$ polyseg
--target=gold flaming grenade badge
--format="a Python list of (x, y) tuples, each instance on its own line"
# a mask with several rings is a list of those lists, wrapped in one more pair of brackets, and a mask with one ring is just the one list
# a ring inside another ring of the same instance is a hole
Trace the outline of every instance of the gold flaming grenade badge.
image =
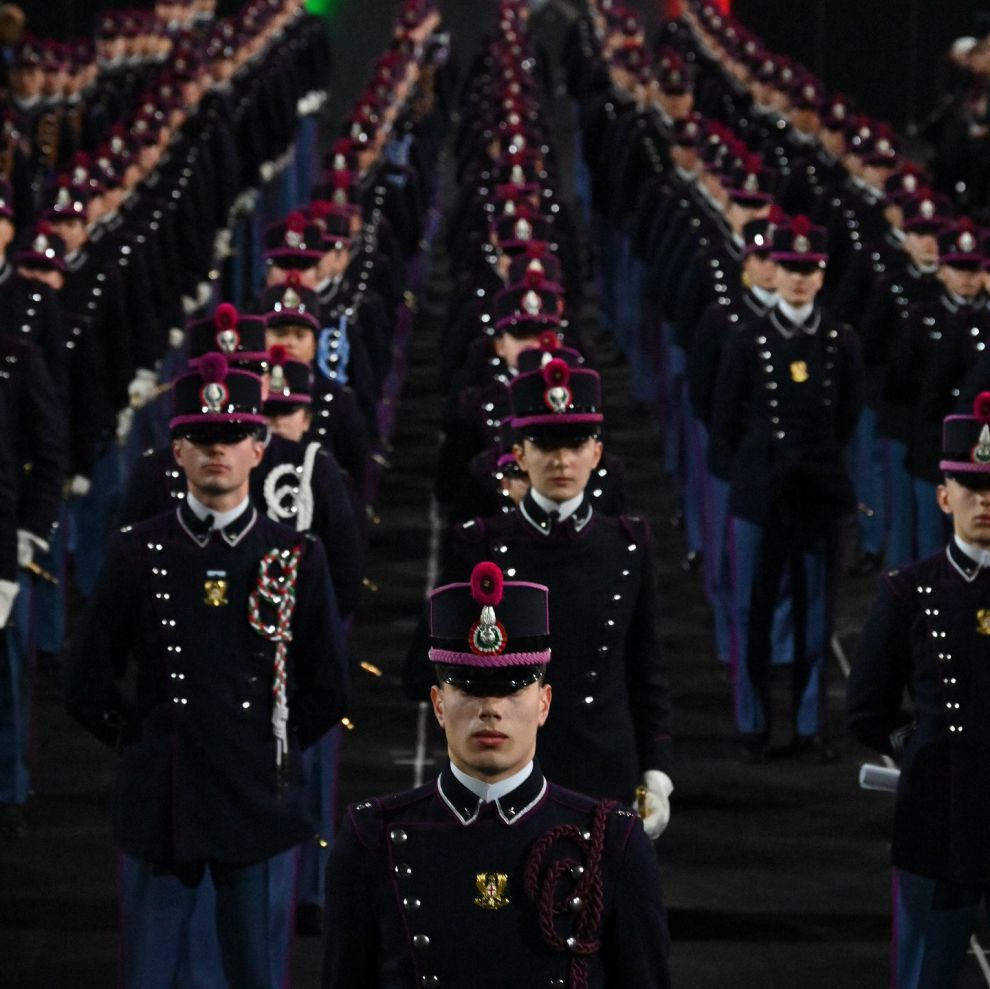
[(497, 910), (509, 905), (509, 900), (504, 895), (508, 878), (506, 874), (490, 872), (486, 872), (476, 875), (475, 882), (479, 896), (473, 901), (475, 905), (483, 909), (492, 910)]

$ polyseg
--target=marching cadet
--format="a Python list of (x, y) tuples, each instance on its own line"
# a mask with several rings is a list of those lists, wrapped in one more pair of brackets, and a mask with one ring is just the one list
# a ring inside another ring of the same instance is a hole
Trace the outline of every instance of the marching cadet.
[(720, 365), (713, 415), (712, 455), (730, 466), (729, 504), (736, 568), (733, 576), (735, 636), (739, 652), (734, 709), (746, 760), (765, 758), (771, 735), (770, 678), (772, 626), (783, 576), (789, 575), (795, 643), (792, 676), (792, 750), (802, 758), (819, 761), (829, 760), (826, 676), (831, 637), (831, 600), (839, 518), (857, 506), (843, 460), (843, 449), (853, 433), (862, 407), (863, 374), (857, 341), (848, 327), (839, 323), (815, 301), (824, 282), (827, 257), (824, 230), (800, 216), (774, 230), (771, 256), (777, 266), (775, 307), (730, 339)]
[(436, 779), (418, 789), (353, 805), (330, 854), (323, 989), (351, 989), (358, 986), (587, 986), (624, 985), (655, 989), (671, 985), (666, 960), (668, 941), (657, 860), (634, 814), (608, 801), (596, 801), (548, 782), (536, 757), (538, 734), (549, 721), (552, 688), (546, 679), (551, 653), (548, 589), (537, 583), (505, 580), (499, 565), (483, 560), (469, 572), (470, 581), (441, 586), (431, 593), (428, 653), (433, 711), (446, 736), (449, 764)]
[(886, 536), (886, 562), (893, 567), (914, 559), (914, 495), (906, 464), (907, 444), (911, 430), (905, 416), (883, 401), (883, 388), (891, 356), (912, 307), (930, 305), (942, 291), (937, 276), (939, 264), (937, 235), (950, 223), (951, 205), (946, 198), (920, 186), (915, 194), (906, 198), (901, 205), (906, 263), (880, 275), (858, 323), (866, 374), (866, 402), (856, 444), (858, 497), (885, 523), (871, 531), (861, 528), (862, 554), (853, 572), (863, 574), (877, 570), (884, 548), (882, 539)]
[[(454, 529), (440, 584), (466, 577), (478, 561), (495, 558), (511, 577), (545, 581), (550, 589), (551, 620), (555, 630), (555, 669), (551, 676), (559, 711), (555, 726), (544, 731), (540, 741), (540, 761), (565, 785), (577, 786), (594, 796), (631, 802), (637, 785), (644, 785), (650, 810), (644, 822), (651, 837), (658, 837), (669, 820), (670, 707), (656, 627), (656, 594), (652, 536), (646, 523), (637, 516), (607, 517), (594, 510), (585, 490), (602, 457), (600, 376), (558, 360), (514, 379), (510, 387), (513, 426), (523, 439), (513, 448), (519, 463), (529, 476), (530, 489), (514, 511), (469, 522)], [(406, 657), (402, 681), (409, 697), (421, 701), (429, 688), (430, 670), (425, 658), (426, 625), (422, 622)]]
[[(249, 497), (249, 473), (262, 459), (261, 379), (230, 367), (223, 355), (208, 355), (174, 386), (174, 456), (187, 477), (188, 496), (177, 508), (121, 532), (110, 549), (67, 666), (66, 693), (69, 710), (89, 731), (121, 752), (114, 813), (114, 841), (121, 855), (121, 986), (172, 986), (189, 949), (190, 918), (207, 869), (216, 889), (215, 917), (225, 978), (231, 985), (281, 987), (286, 977), (296, 846), (313, 836), (300, 751), (327, 732), (345, 711), (347, 666), (339, 616), (323, 549), (316, 538), (263, 518)], [(133, 658), (137, 674), (137, 693), (129, 698), (119, 685)]]
[(990, 659), (990, 615), (986, 608), (990, 579), (990, 392), (979, 395), (971, 414), (952, 414), (944, 420), (939, 468), (944, 475), (936, 495), (939, 508), (951, 520), (953, 532), (947, 546), (920, 561), (886, 572), (862, 633), (847, 692), (848, 727), (865, 744), (900, 764), (891, 853), (893, 869), (893, 987), (905, 989), (956, 985), (969, 945), (975, 917), (990, 879), (990, 791), (985, 754), (990, 738), (988, 663)]

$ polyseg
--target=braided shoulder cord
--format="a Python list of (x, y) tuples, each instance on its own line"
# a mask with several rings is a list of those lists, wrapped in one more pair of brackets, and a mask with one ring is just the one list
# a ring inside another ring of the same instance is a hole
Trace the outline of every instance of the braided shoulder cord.
[[(287, 734), (288, 714), (286, 664), (288, 645), (292, 638), (291, 621), (296, 599), (296, 585), (302, 547), (296, 546), (292, 551), (272, 549), (260, 560), (257, 585), (248, 598), (248, 618), (250, 626), (261, 636), (276, 643), (272, 690), (273, 697), (272, 720), (273, 732), (276, 742), (276, 766), (279, 788), (283, 788), (287, 780), (288, 758), (288, 738)], [(271, 604), (276, 610), (276, 625), (266, 625), (261, 616), (261, 601)]]
[[(568, 989), (588, 989), (587, 957), (599, 952), (601, 918), (604, 902), (604, 891), (601, 867), (608, 814), (618, 805), (615, 801), (603, 801), (596, 804), (591, 832), (583, 831), (575, 824), (562, 825), (552, 829), (540, 837), (531, 848), (524, 873), (524, 889), (528, 897), (536, 903), (541, 934), (546, 944), (558, 951), (571, 953), (568, 976)], [(550, 850), (559, 842), (569, 842), (578, 848), (582, 860), (566, 856), (547, 863)], [(575, 916), (572, 935), (564, 938), (558, 932), (555, 918), (562, 913)]]

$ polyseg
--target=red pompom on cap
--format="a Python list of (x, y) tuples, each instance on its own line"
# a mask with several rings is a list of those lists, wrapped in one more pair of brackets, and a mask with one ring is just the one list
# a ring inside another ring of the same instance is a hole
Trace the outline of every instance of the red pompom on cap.
[(809, 219), (803, 215), (799, 215), (793, 218), (791, 226), (792, 233), (797, 236), (807, 236), (813, 227)]
[(546, 247), (545, 242), (532, 240), (525, 245), (525, 255), (531, 259), (538, 259), (543, 257), (545, 253)]
[(302, 286), (302, 277), (300, 272), (296, 270), (290, 270), (286, 275), (284, 280), (285, 284), (297, 289)]
[(974, 399), (973, 413), (975, 417), (985, 423), (990, 423), (990, 391), (983, 391)]
[(539, 335), (538, 339), (540, 348), (544, 351), (549, 352), (558, 349), (560, 345), (560, 341), (558, 336), (553, 330), (544, 330)]
[(269, 349), (268, 353), (270, 362), (274, 365), (284, 365), (288, 357), (288, 352), (285, 346), (281, 344), (274, 344)]
[(238, 311), (234, 305), (228, 302), (224, 302), (219, 305), (214, 314), (214, 322), (217, 329), (222, 331), (231, 329), (235, 327), (239, 316)]
[(787, 215), (783, 209), (778, 204), (774, 203), (770, 208), (767, 218), (768, 222), (773, 225), (778, 226), (782, 225), (787, 220)]
[(202, 356), (199, 361), (198, 370), (203, 381), (207, 384), (223, 382), (227, 377), (229, 368), (227, 359), (222, 353), (211, 352)]
[(287, 217), (285, 225), (287, 230), (297, 233), (302, 233), (306, 227), (306, 218), (303, 213), (297, 211), (292, 213)]
[(477, 564), (471, 573), (470, 584), (472, 596), (479, 605), (494, 607), (500, 604), (503, 596), (504, 578), (501, 570), (494, 562), (484, 561)]
[(534, 289), (540, 286), (544, 279), (543, 272), (535, 269), (528, 270), (524, 273), (524, 284), (527, 288)]
[(567, 386), (570, 376), (570, 367), (562, 358), (554, 358), (546, 364), (542, 371), (544, 380), (548, 387), (562, 387)]

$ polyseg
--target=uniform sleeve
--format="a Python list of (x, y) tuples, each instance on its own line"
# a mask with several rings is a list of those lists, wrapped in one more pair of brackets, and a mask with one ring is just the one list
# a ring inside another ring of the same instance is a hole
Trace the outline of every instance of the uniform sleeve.
[(744, 330), (729, 339), (723, 351), (716, 383), (712, 408), (712, 429), (711, 436), (712, 458), (719, 463), (732, 464), (744, 433), (748, 418), (748, 399), (750, 390), (747, 348), (749, 333)]
[(68, 712), (101, 741), (118, 748), (128, 740), (135, 727), (135, 720), (116, 684), (125, 674), (131, 653), (138, 640), (141, 611), (140, 596), (144, 581), (136, 539), (118, 536), (110, 545), (94, 591), (77, 630), (67, 660), (65, 674), (65, 693)]
[(321, 539), (325, 548), (340, 614), (345, 618), (351, 615), (356, 608), (360, 597), (364, 572), (364, 553), (350, 495), (339, 467), (330, 454), (323, 452), (315, 457), (311, 484), (316, 504), (313, 521), (313, 530)]
[(910, 679), (912, 656), (911, 628), (913, 615), (910, 601), (905, 597), (895, 593), (889, 579), (884, 579), (861, 635), (857, 656), (851, 672), (847, 688), (847, 719), (850, 730), (865, 745), (886, 755), (897, 755), (903, 746), (904, 731), (911, 723), (911, 716), (901, 708), (904, 690)]
[(348, 815), (334, 843), (326, 871), (326, 914), (322, 989), (378, 989), (381, 964), (381, 943), (375, 899), (376, 875), (373, 851), (361, 845)]
[(638, 989), (670, 989), (670, 979), (667, 960), (670, 942), (666, 911), (663, 903), (660, 871), (655, 849), (638, 821), (634, 821), (616, 874), (614, 906), (604, 926), (602, 937), (602, 953), (607, 986), (634, 986)]
[(844, 372), (840, 382), (835, 424), (836, 436), (840, 446), (845, 446), (853, 436), (863, 409), (865, 392), (865, 373), (858, 339), (851, 331), (847, 331), (843, 347)]
[(295, 680), (295, 691), (290, 700), (290, 725), (304, 747), (321, 737), (344, 715), (348, 704), (349, 668), (346, 644), (325, 554), (321, 543), (312, 536), (303, 541), (303, 551), (297, 583), (296, 607), (292, 617), (291, 661)]
[(657, 592), (653, 541), (649, 537), (645, 544), (638, 598), (627, 635), (626, 650), (626, 677), (640, 763), (640, 772), (656, 769), (669, 773), (671, 761), (671, 704), (657, 627), (656, 606)]
[(56, 518), (61, 497), (67, 459), (67, 434), (64, 416), (56, 394), (54, 382), (46, 367), (40, 352), (32, 347), (28, 360), (27, 380), (23, 393), (24, 407), (19, 418), (26, 435), (31, 468), (24, 476), (18, 512), (18, 526), (40, 537), (46, 538)]

